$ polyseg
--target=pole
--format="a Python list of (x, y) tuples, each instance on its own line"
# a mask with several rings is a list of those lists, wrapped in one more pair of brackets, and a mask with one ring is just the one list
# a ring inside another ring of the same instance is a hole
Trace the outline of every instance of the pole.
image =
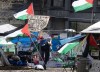
[(96, 2), (95, 1), (97, 0), (93, 0), (92, 2), (93, 4), (91, 17), (91, 24), (93, 24), (94, 16), (95, 15), (94, 10), (94, 6)]
[(4, 55), (4, 51), (0, 48), (0, 53), (2, 58), (2, 62), (6, 63), (3, 65), (7, 64), (5, 65), (10, 66), (11, 65), (8, 60), (5, 54)]
[(94, 9), (92, 8), (91, 20), (91, 24), (93, 24), (94, 16)]
[(38, 52), (41, 59), (44, 61), (37, 47), (33, 41), (31, 36), (30, 35), (30, 39), (34, 45)]
[[(31, 41), (35, 47), (39, 54), (40, 58), (44, 61), (36, 45), (35, 44), (32, 39), (32, 38), (31, 34), (29, 37)], [(33, 9), (33, 14), (34, 12), (34, 7)], [(33, 7), (33, 2), (32, 5)]]

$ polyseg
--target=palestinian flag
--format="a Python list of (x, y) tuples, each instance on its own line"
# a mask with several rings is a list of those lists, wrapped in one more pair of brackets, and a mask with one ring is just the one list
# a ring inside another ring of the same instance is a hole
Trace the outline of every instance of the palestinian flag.
[(0, 37), (1, 35), (3, 39), (4, 38), (7, 39), (5, 38), (10, 38), (18, 36), (24, 36), (22, 35), (30, 36), (30, 31), (28, 29), (28, 24), (25, 24), (13, 30), (2, 33), (0, 33)]
[(22, 26), (17, 28), (17, 29), (13, 31), (9, 34), (5, 36), (5, 38), (9, 38), (13, 37), (27, 35), (25, 36), (30, 36), (30, 31), (28, 29), (28, 24), (26, 24)]
[(89, 8), (93, 7), (93, 0), (76, 0), (78, 1), (74, 1), (72, 4), (73, 7), (75, 11), (76, 12), (88, 9)]
[(91, 33), (90, 36), (89, 42), (90, 46), (92, 46), (98, 48), (99, 48), (95, 39), (93, 35)]
[(80, 42), (75, 42), (71, 43), (68, 43), (64, 45), (64, 46), (59, 49), (61, 50), (58, 50), (58, 53), (64, 54), (68, 53), (71, 49), (75, 48), (79, 43)]
[(33, 4), (31, 3), (28, 8), (25, 9), (18, 12), (19, 13), (14, 14), (14, 17), (17, 19), (24, 20), (28, 19), (28, 15), (34, 15), (34, 13)]
[(0, 33), (0, 44), (4, 44), (2, 45), (6, 44), (9, 45), (7, 44), (12, 44), (14, 43), (10, 42), (10, 39), (14, 37), (26, 35), (26, 36), (30, 36), (30, 31), (28, 29), (28, 24), (25, 24), (21, 26), (12, 30), (2, 33)]

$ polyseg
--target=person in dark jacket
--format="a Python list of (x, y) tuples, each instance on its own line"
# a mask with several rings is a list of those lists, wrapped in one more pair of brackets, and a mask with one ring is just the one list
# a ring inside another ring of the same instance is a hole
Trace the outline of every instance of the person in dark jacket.
[(42, 37), (40, 42), (41, 50), (41, 56), (44, 62), (43, 66), (46, 71), (46, 65), (49, 60), (50, 52), (51, 48), (50, 50), (51, 43), (49, 38), (49, 41), (48, 39), (44, 39)]

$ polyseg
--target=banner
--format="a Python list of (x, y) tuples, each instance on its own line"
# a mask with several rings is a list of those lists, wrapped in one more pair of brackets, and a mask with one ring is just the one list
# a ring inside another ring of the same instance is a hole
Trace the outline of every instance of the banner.
[(31, 15), (27, 18), (29, 19), (28, 22), (30, 30), (31, 31), (35, 31), (33, 32), (40, 31), (46, 27), (49, 21), (50, 17), (51, 16), (47, 16), (37, 15), (31, 16)]

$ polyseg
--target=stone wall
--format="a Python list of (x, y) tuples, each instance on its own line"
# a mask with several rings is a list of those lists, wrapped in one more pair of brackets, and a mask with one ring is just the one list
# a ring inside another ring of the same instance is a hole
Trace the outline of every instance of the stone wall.
[(13, 24), (17, 25), (15, 24), (23, 24), (24, 22), (25, 21), (16, 20), (13, 16), (14, 12), (15, 14), (16, 12), (17, 11), (19, 7), (24, 6), (22, 5), (28, 1), (25, 0), (0, 0), (0, 24), (7, 24), (5, 23)]

